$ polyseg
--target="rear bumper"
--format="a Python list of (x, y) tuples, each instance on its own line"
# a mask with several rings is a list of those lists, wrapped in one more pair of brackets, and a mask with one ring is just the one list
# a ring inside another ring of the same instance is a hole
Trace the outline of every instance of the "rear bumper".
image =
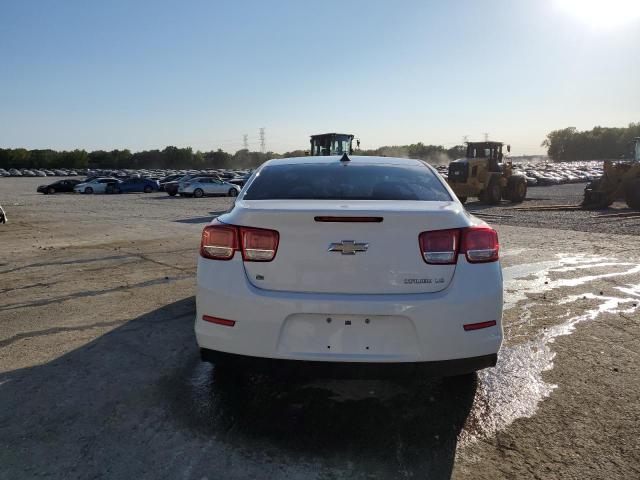
[(344, 378), (362, 378), (375, 379), (404, 377), (411, 378), (428, 376), (433, 377), (441, 377), (462, 375), (472, 373), (479, 370), (495, 366), (497, 362), (497, 353), (482, 356), (469, 358), (439, 361), (421, 362), (387, 363), (375, 362), (340, 362), (275, 359), (240, 355), (201, 348), (200, 352), (202, 361), (221, 364), (229, 368), (237, 368), (274, 375), (297, 376), (301, 375), (313, 377)]
[[(438, 362), (449, 361), (455, 366), (479, 363), (479, 368), (489, 367), (502, 344), (502, 274), (499, 262), (472, 265), (460, 258), (453, 280), (447, 288), (439, 292), (423, 294), (387, 294), (377, 295), (321, 294), (269, 291), (256, 288), (247, 280), (242, 260), (238, 256), (230, 261), (215, 261), (198, 258), (195, 335), (201, 349), (244, 356), (314, 363), (318, 362), (384, 364), (422, 364), (425, 369), (442, 370)], [(464, 324), (496, 321), (496, 326), (470, 331), (464, 331)], [(204, 315), (236, 321), (233, 327), (207, 322), (202, 319)]]

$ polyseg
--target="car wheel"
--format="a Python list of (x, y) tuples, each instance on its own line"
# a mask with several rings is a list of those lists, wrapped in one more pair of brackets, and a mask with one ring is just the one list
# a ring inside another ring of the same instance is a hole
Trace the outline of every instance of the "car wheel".
[(55, 188), (51, 187), (49, 187), (47, 191), (48, 194), (54, 194), (56, 192)]
[(173, 192), (168, 192), (169, 196), (176, 196), (177, 192), (175, 192), (171, 191)]
[(237, 190), (232, 188), (233, 189), (229, 189), (228, 194), (229, 197), (236, 197), (238, 194)]
[(204, 193), (202, 189), (198, 188), (194, 190), (193, 195), (194, 197), (199, 198), (203, 197), (204, 195)]
[(85, 194), (93, 194), (93, 188), (91, 187), (86, 187), (84, 191)]
[(144, 193), (150, 193), (152, 192), (152, 188), (149, 186), (145, 186), (144, 189)]

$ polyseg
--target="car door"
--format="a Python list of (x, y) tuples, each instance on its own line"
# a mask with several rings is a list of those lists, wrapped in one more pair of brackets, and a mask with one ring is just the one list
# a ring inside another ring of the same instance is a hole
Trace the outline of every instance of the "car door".
[(220, 179), (212, 178), (211, 179), (211, 194), (218, 195), (225, 193), (224, 187), (222, 182)]
[(195, 183), (197, 184), (195, 188), (199, 188), (202, 189), (205, 195), (210, 195), (211, 193), (211, 186), (210, 179), (208, 178), (198, 178)]
[(96, 193), (104, 193), (106, 190), (106, 186), (109, 181), (110, 180), (105, 179), (101, 179), (93, 182), (89, 185), (93, 188), (95, 194)]
[(126, 179), (121, 185), (121, 191), (128, 192), (132, 192), (136, 190), (135, 179)]

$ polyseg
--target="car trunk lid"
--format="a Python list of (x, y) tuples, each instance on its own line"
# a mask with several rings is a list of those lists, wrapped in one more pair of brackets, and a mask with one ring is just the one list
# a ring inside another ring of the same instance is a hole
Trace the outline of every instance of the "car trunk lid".
[(460, 205), (454, 202), (401, 201), (275, 200), (238, 201), (232, 212), (219, 218), (223, 223), (276, 230), (280, 233), (276, 257), (271, 262), (243, 262), (249, 283), (260, 289), (280, 291), (349, 294), (394, 294), (427, 293), (441, 291), (449, 285), (455, 272), (455, 265), (430, 265), (422, 259), (418, 239), (422, 231), (461, 228), (469, 225), (469, 218)]

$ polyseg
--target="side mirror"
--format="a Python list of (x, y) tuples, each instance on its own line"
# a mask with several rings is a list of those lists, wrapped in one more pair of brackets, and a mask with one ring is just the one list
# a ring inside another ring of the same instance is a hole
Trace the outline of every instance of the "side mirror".
[(509, 145), (507, 145), (507, 152), (511, 153), (510, 152), (511, 150), (511, 146)]

